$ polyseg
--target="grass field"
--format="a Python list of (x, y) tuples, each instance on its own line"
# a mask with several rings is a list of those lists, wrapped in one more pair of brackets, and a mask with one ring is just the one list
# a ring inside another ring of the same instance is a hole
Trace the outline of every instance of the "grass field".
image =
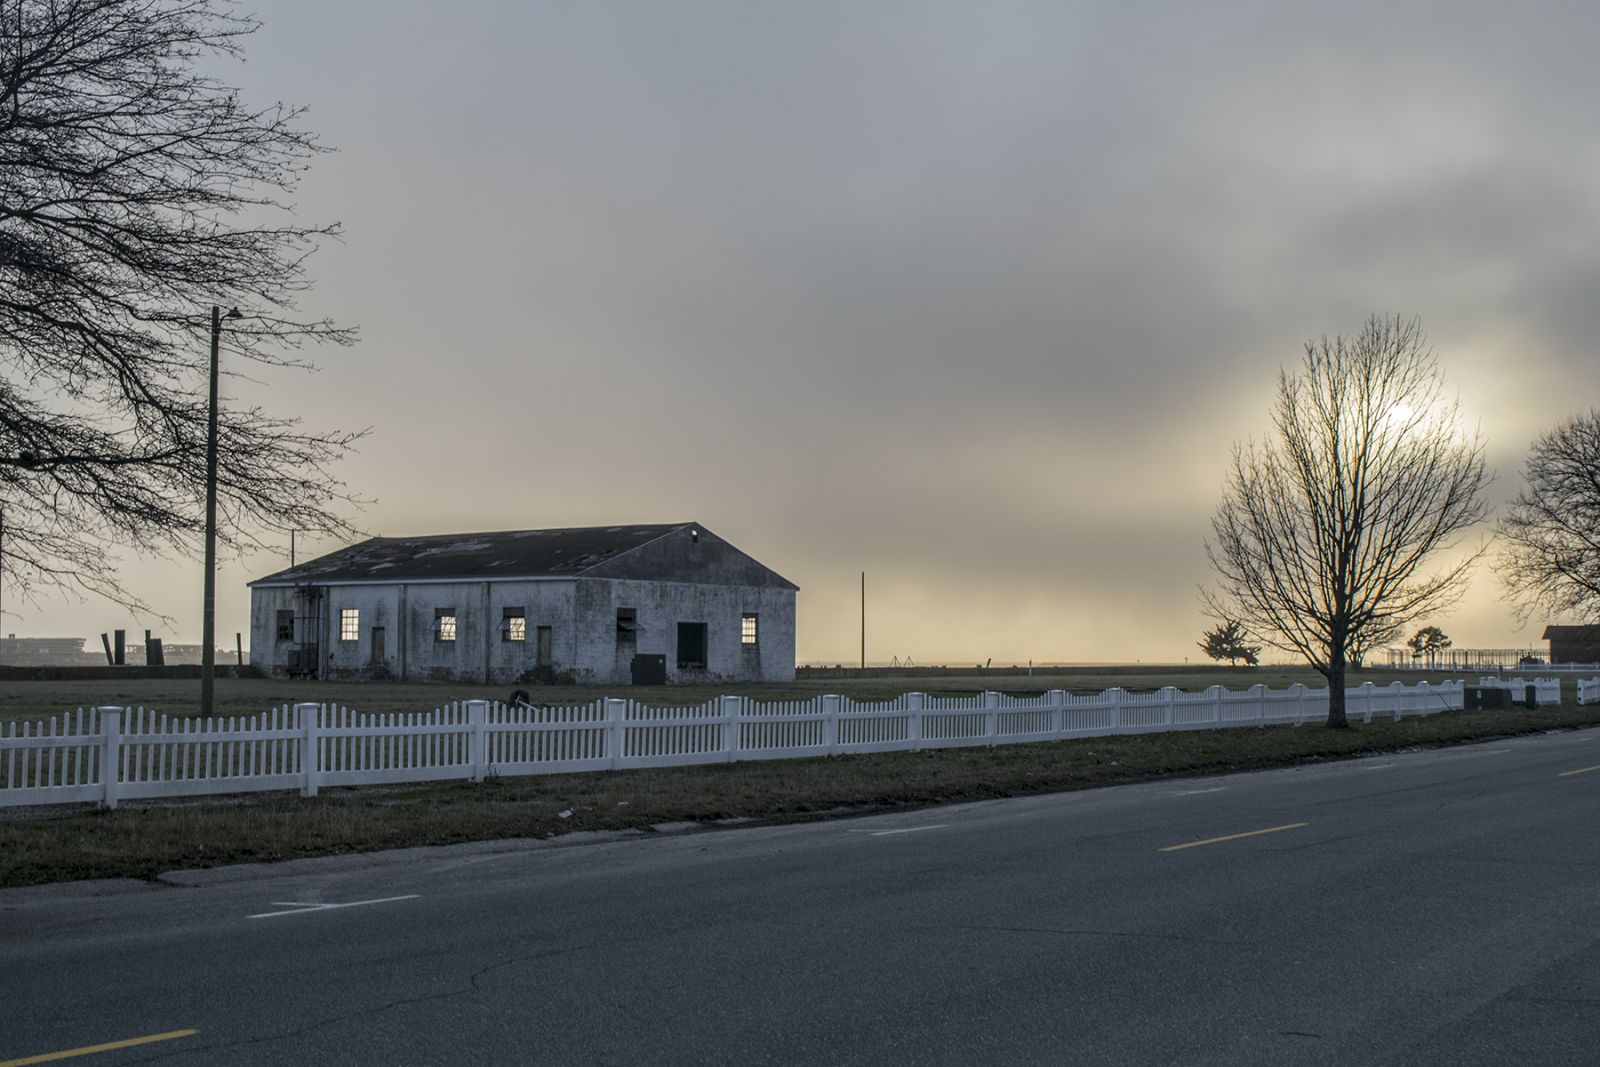
[[(544, 837), (576, 830), (647, 828), (661, 822), (742, 819), (791, 820), (844, 810), (865, 811), (1073, 789), (1164, 776), (1190, 776), (1600, 724), (1600, 706), (1578, 707), (1569, 702), (1561, 707), (1493, 712), (1454, 712), (1332, 731), (1320, 726), (1249, 728), (900, 753), (461, 782), (328, 790), (314, 799), (283, 793), (125, 806), (114, 812), (81, 806), (0, 811), (0, 887), (93, 877), (147, 877), (169, 869), (500, 838)], [(218, 685), (225, 712), (236, 714), (309, 696), (374, 709), (419, 710), (453, 699), (504, 693), (439, 686), (304, 686), (262, 681), (226, 680)], [(1300, 672), (1193, 673), (1154, 671), (1108, 677), (1090, 672), (1021, 679), (943, 680), (939, 692), (973, 692), (988, 686), (1021, 693), (1053, 687), (1097, 690), (1110, 683), (1130, 688), (1226, 684), (1238, 689), (1258, 680), (1280, 685), (1309, 680)], [(188, 683), (58, 683), (5, 686), (8, 713), (36, 714), (82, 703), (140, 703), (176, 712), (192, 700)], [(852, 684), (744, 688), (751, 696), (790, 697), (842, 690), (865, 699), (933, 686), (892, 678)], [(712, 692), (666, 690), (674, 703), (701, 699)], [(595, 690), (560, 690), (561, 699), (592, 700)], [(1386, 684), (1390, 677), (1375, 671), (1360, 678)]]
[[(628, 697), (659, 705), (694, 704), (729, 693), (769, 700), (807, 699), (822, 693), (841, 693), (858, 700), (885, 700), (913, 690), (941, 696), (973, 694), (987, 689), (1032, 696), (1053, 688), (1094, 693), (1115, 685), (1134, 691), (1170, 686), (1195, 691), (1217, 683), (1238, 690), (1259, 683), (1280, 689), (1296, 682), (1319, 688), (1323, 680), (1308, 668), (1266, 666), (1257, 669), (1142, 667), (1056, 669), (1030, 677), (1005, 675), (923, 678), (830, 679), (779, 684), (653, 687), (537, 686), (529, 689), (533, 702), (558, 704), (588, 702), (602, 696)], [(430, 711), (450, 701), (470, 699), (506, 700), (512, 687), (449, 683), (390, 683), (299, 681), (217, 677), (214, 701), (219, 715), (248, 715), (296, 702), (334, 703), (369, 713)], [(181, 718), (195, 713), (199, 692), (199, 680), (127, 680), (0, 681), (0, 722), (46, 718), (72, 709), (106, 705), (143, 707)], [(1371, 670), (1351, 675), (1350, 684), (1437, 681), (1460, 674)]]

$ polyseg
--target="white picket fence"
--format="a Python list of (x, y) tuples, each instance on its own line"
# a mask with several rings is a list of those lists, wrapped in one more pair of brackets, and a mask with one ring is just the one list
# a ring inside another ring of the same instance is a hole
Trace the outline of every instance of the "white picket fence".
[[(657, 707), (615, 697), (584, 704), (542, 707), (474, 701), (453, 703), (429, 713), (365, 714), (334, 705), (302, 703), (250, 717), (177, 720), (140, 709), (101, 707), (0, 731), (0, 807), (92, 801), (114, 808), (120, 800), (293, 789), (311, 797), (320, 787), (572, 772), (1029, 742), (1121, 734), (1301, 723), (1326, 717), (1328, 691), (1297, 685), (1277, 691), (1259, 685), (1238, 693), (1217, 685), (1197, 694), (1170, 688), (1135, 694), (1117, 688), (1079, 697), (1056, 689), (1037, 697), (1014, 697), (995, 692), (952, 699), (911, 692), (889, 702), (862, 703), (834, 694), (803, 701), (761, 702), (732, 695), (689, 707)], [(1429, 714), (1463, 707), (1463, 681), (1363, 686), (1347, 689), (1347, 711), (1352, 719)]]
[(1478, 678), (1478, 687), (1506, 689), (1510, 691), (1514, 702), (1523, 702), (1528, 685), (1534, 686), (1537, 703), (1542, 706), (1561, 703), (1561, 680), (1557, 678), (1538, 678), (1530, 681), (1519, 677), (1505, 680), (1492, 676)]
[(1579, 705), (1600, 703), (1600, 676), (1585, 680), (1580, 678), (1576, 683), (1576, 698)]

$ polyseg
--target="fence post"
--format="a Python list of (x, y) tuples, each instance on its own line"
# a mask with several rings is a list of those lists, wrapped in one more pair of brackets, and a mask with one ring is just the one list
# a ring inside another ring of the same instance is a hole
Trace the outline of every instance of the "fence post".
[(823, 694), (821, 698), (822, 715), (822, 737), (825, 753), (830, 756), (836, 753), (838, 733), (838, 717), (841, 699), (838, 694)]
[(1301, 683), (1294, 683), (1290, 688), (1294, 695), (1294, 706), (1295, 724), (1298, 727), (1304, 724), (1304, 706), (1306, 687)]
[(1393, 720), (1397, 722), (1402, 719), (1402, 709), (1406, 695), (1405, 686), (1398, 681), (1393, 681), (1388, 687), (1393, 698)]
[(1265, 725), (1267, 718), (1267, 706), (1268, 696), (1267, 685), (1258, 683), (1252, 687), (1256, 692), (1258, 703), (1258, 719), (1261, 724)]
[(606, 726), (611, 769), (620, 769), (623, 765), (624, 727), (625, 721), (626, 701), (622, 698), (609, 698), (604, 698)]
[(465, 701), (466, 706), (469, 732), (469, 760), (471, 768), (471, 781), (480, 782), (484, 779), (487, 762), (486, 727), (486, 714), (489, 701), (480, 699)]
[(320, 705), (314, 703), (296, 703), (295, 708), (301, 734), (301, 769), (302, 781), (301, 796), (311, 797), (317, 795), (321, 777), (319, 764), (320, 746), (318, 734)]
[(723, 745), (725, 761), (731, 762), (737, 759), (740, 748), (740, 714), (743, 697), (724, 695), (721, 699), (720, 710), (723, 721)]
[(1372, 719), (1373, 709), (1373, 697), (1375, 686), (1370, 682), (1365, 682), (1360, 686), (1365, 703), (1364, 719), (1363, 720), (1365, 724), (1370, 724)]
[(121, 718), (122, 708), (108, 706), (96, 708), (100, 718), (102, 741), (100, 756), (100, 782), (103, 792), (102, 805), (110, 810), (118, 807), (120, 778)]
[(908, 709), (907, 722), (908, 742), (910, 751), (921, 751), (924, 734), (923, 714), (925, 706), (926, 694), (919, 692), (908, 693)]
[(1059, 739), (1062, 735), (1066, 700), (1066, 691), (1058, 689), (1048, 691), (1047, 695), (1050, 706), (1050, 732), (1053, 738)]
[(997, 737), (998, 725), (998, 711), (1000, 692), (985, 690), (984, 694), (985, 718), (985, 736), (988, 740), (989, 747), (993, 746)]
[(1105, 695), (1110, 698), (1111, 704), (1112, 719), (1111, 724), (1113, 731), (1120, 732), (1122, 725), (1121, 714), (1122, 710), (1121, 697), (1123, 690), (1119, 687), (1113, 687), (1105, 691)]
[(1223, 710), (1223, 696), (1228, 692), (1225, 686), (1213, 685), (1207, 688), (1206, 692), (1210, 695), (1214, 707), (1213, 716), (1215, 721), (1220, 724), (1222, 720)]

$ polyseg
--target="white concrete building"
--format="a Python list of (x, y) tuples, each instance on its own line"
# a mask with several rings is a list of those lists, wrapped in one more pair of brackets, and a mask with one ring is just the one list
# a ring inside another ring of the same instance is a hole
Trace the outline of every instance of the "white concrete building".
[(789, 681), (795, 678), (795, 585), (695, 523), (371, 539), (252, 582), (251, 662), (270, 675), (359, 679), (446, 680), (515, 684), (570, 682), (596, 684)]

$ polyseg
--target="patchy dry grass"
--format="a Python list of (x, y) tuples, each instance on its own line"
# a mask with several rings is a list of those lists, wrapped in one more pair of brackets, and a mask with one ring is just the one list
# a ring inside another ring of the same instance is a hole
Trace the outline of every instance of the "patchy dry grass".
[(127, 806), (114, 812), (81, 807), (11, 811), (0, 822), (0, 885), (12, 886), (93, 877), (148, 877), (163, 870), (500, 838), (547, 836), (575, 830), (620, 829), (681, 820), (707, 821), (738, 817), (789, 821), (843, 808), (870, 810), (1083, 788), (1111, 783), (1286, 765), (1307, 761), (1600, 723), (1600, 707), (1567, 706), (1506, 712), (1457, 712), (1331, 731), (1319, 726), (1251, 728), (1103, 738), (979, 748), (521, 778), (420, 785), (331, 790), (312, 800), (284, 794)]
[[(841, 693), (861, 701), (886, 700), (914, 690), (938, 696), (969, 695), (989, 688), (1016, 695), (1036, 695), (1053, 688), (1094, 693), (1115, 685), (1135, 692), (1169, 686), (1192, 691), (1219, 684), (1239, 691), (1258, 683), (1281, 689), (1297, 682), (1319, 688), (1323, 680), (1307, 667), (1282, 666), (1241, 669), (1195, 665), (1178, 667), (1137, 667), (1042, 668), (1034, 677), (975, 673), (967, 676), (807, 680), (781, 684), (649, 687), (539, 686), (529, 688), (534, 702), (550, 704), (585, 703), (602, 696), (624, 696), (657, 705), (693, 705), (730, 692), (762, 700), (804, 700), (823, 693)], [(455, 700), (478, 699), (505, 700), (513, 687), (447, 683), (326, 682), (227, 677), (216, 679), (215, 704), (219, 715), (243, 716), (303, 701), (338, 704), (373, 713), (429, 711)], [(199, 680), (101, 679), (97, 680), (0, 681), (0, 721), (47, 718), (73, 709), (97, 706), (140, 706), (180, 718), (193, 714), (199, 699)], [(1349, 684), (1436, 681), (1462, 674), (1374, 671), (1353, 675)]]

